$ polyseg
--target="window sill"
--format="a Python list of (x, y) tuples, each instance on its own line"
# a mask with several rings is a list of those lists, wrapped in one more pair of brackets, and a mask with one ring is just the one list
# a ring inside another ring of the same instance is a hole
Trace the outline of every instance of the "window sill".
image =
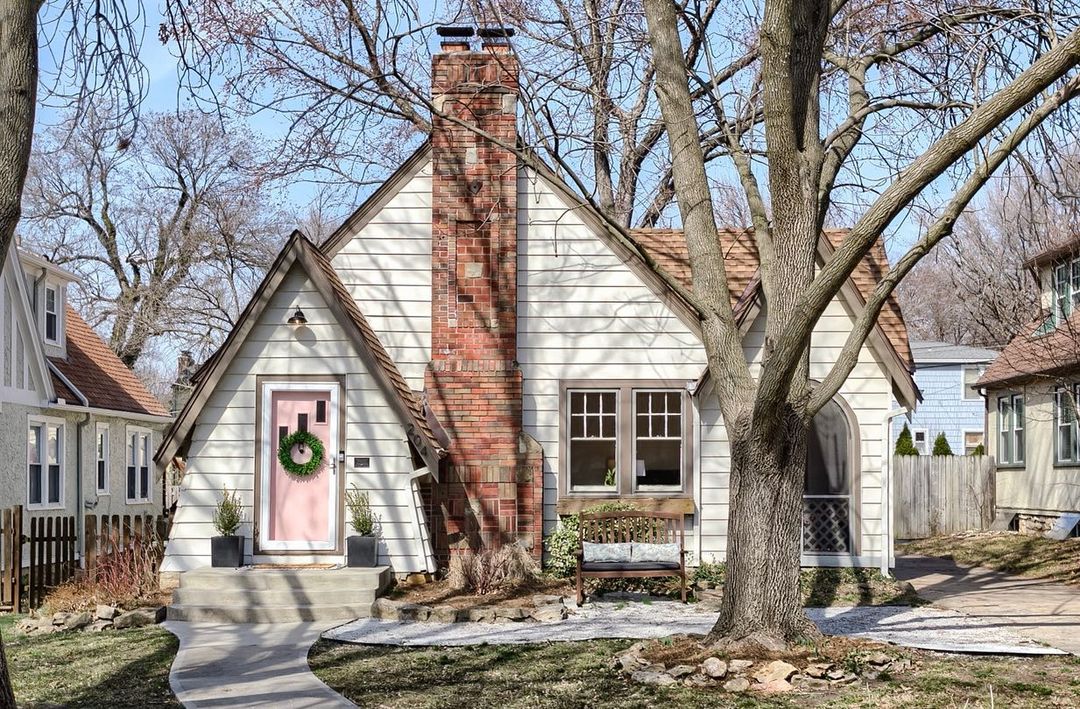
[(634, 504), (640, 511), (657, 512), (681, 512), (686, 515), (693, 514), (695, 510), (695, 506), (693, 498), (681, 492), (669, 497), (635, 495), (619, 496), (615, 495), (591, 497), (576, 495), (561, 497), (558, 501), (556, 507), (557, 514), (562, 515), (578, 514), (585, 509), (601, 504), (620, 503), (627, 503)]
[(66, 506), (62, 503), (34, 504), (27, 504), (26, 509), (30, 511), (46, 511), (65, 510)]
[(107, 497), (111, 495), (111, 493), (103, 490), (97, 490), (95, 494), (99, 497)]
[(126, 498), (125, 500), (127, 504), (150, 504), (154, 501), (148, 498), (144, 499), (138, 499)]
[(1026, 464), (1022, 462), (1020, 463), (998, 463), (996, 466), (997, 469), (1002, 470), (1022, 470), (1026, 468)]

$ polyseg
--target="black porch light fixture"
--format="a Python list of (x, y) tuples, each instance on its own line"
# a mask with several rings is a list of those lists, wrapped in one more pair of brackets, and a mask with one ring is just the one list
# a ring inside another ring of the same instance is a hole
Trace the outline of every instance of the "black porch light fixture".
[(287, 324), (293, 327), (299, 327), (307, 324), (307, 320), (301, 308), (297, 307), (292, 316), (288, 319)]

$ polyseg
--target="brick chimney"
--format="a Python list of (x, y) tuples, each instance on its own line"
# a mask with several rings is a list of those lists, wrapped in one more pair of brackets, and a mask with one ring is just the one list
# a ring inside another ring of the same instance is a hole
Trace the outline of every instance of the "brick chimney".
[(486, 548), (521, 539), (539, 554), (541, 514), (541, 472), (533, 454), (526, 453), (522, 431), (522, 376), (516, 360), (517, 190), (517, 156), (479, 133), (511, 146), (517, 142), (516, 111), (519, 67), (507, 41), (514, 31), (501, 28), (480, 29), (481, 50), (471, 49), (472, 27), (442, 27), (442, 50), (433, 57), (432, 90), (435, 113), (432, 129), (433, 171), (432, 218), (432, 358), (424, 380), (428, 402), (451, 439), (446, 465), (432, 494), (433, 508), (444, 524), (436, 524), (436, 549), (444, 558), (447, 553)]

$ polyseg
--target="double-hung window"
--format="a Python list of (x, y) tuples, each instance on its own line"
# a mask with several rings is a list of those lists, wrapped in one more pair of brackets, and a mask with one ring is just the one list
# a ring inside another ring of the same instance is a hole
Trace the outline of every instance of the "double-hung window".
[(963, 365), (963, 377), (961, 399), (967, 401), (981, 401), (982, 397), (978, 389), (975, 384), (985, 371), (987, 366), (979, 364)]
[(152, 440), (150, 431), (129, 427), (128, 431), (126, 456), (127, 464), (126, 495), (127, 500), (131, 502), (146, 502), (150, 500), (151, 491), (150, 478), (150, 468), (152, 457)]
[(1053, 316), (1054, 325), (1060, 325), (1068, 319), (1075, 308), (1080, 307), (1080, 258), (1056, 264), (1053, 270), (1053, 289), (1054, 293)]
[(95, 471), (96, 479), (96, 490), (99, 495), (109, 494), (109, 461), (110, 452), (109, 425), (99, 423), (96, 427), (95, 449), (96, 453), (95, 457), (96, 461)]
[(1025, 419), (1024, 395), (1015, 394), (998, 397), (998, 426), (999, 438), (998, 461), (1003, 464), (1023, 464), (1025, 451), (1024, 431)]
[(1078, 431), (1077, 405), (1080, 401), (1080, 384), (1070, 387), (1059, 387), (1055, 392), (1055, 461), (1059, 463), (1075, 463), (1080, 462), (1080, 438)]
[(46, 285), (44, 292), (44, 333), (46, 342), (53, 344), (59, 344), (60, 313), (59, 315), (60, 295), (59, 289), (53, 285)]
[(27, 453), (27, 499), (28, 507), (57, 507), (63, 505), (63, 486), (64, 426), (61, 422), (45, 419), (31, 419), (28, 426)]
[(667, 495), (685, 493), (690, 476), (689, 433), (692, 429), (688, 419), (690, 408), (687, 394), (684, 389), (662, 384), (607, 382), (580, 386), (565, 385), (563, 391), (562, 452), (563, 494), (592, 496)]

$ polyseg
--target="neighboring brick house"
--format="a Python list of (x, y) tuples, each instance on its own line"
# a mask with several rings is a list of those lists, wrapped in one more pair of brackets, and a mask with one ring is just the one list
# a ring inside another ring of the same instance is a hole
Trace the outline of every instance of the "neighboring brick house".
[(994, 350), (940, 342), (912, 341), (910, 346), (915, 366), (915, 381), (922, 395), (922, 400), (909, 420), (900, 417), (893, 421), (892, 440), (894, 444), (906, 422), (909, 427), (916, 447), (922, 455), (930, 454), (937, 435), (944, 433), (953, 453), (957, 455), (969, 455), (980, 445), (985, 445), (985, 400), (975, 384), (998, 353)]
[(1080, 444), (1075, 403), (1080, 400), (1080, 236), (1038, 255), (1026, 263), (1036, 276), (1041, 287), (1040, 310), (1026, 330), (1014, 338), (988, 368), (977, 384), (987, 392), (988, 451), (997, 461), (996, 500), (999, 513), (1013, 516), (1013, 525), (1024, 531), (1044, 531), (1062, 520), (1067, 527), (1062, 533), (1080, 534), (1075, 522), (1080, 519)]
[(152, 454), (171, 416), (68, 303), (69, 290), (77, 277), (52, 263), (11, 246), (0, 277), (0, 483), (0, 507), (23, 505), (28, 515), (75, 515), (81, 546), (84, 514), (110, 515), (161, 513), (163, 488), (152, 463)]
[[(543, 538), (563, 515), (608, 500), (685, 513), (694, 563), (725, 558), (728, 512), (728, 449), (716, 394), (708, 380), (698, 316), (626, 241), (625, 237), (549, 169), (521, 165), (512, 152), (451, 120), (436, 116), (432, 136), (319, 247), (297, 232), (289, 240), (223, 346), (193, 377), (193, 393), (156, 455), (159, 465), (181, 456), (187, 466), (162, 571), (179, 572), (208, 565), (213, 511), (224, 487), (237, 491), (247, 511), (245, 558), (254, 563), (320, 563), (341, 561), (345, 534), (342, 493), (351, 484), (368, 492), (382, 522), (379, 559), (399, 573), (433, 571), (455, 552), (517, 540), (539, 557)], [(882, 426), (895, 398), (911, 409), (919, 395), (911, 376), (906, 330), (895, 301), (890, 301), (836, 400), (819, 414), (808, 478), (804, 538), (804, 563), (843, 566), (888, 564), (889, 483), (880, 466), (889, 446)], [(477, 52), (466, 38), (447, 38), (433, 63), (433, 103), (506, 145), (515, 144), (518, 67), (503, 38), (488, 35)], [(811, 375), (823, 378), (877, 280), (889, 266), (879, 243), (822, 316), (811, 339)], [(763, 301), (753, 240), (744, 230), (722, 232), (734, 299), (749, 361), (759, 362), (764, 341)], [(685, 241), (677, 230), (635, 230), (631, 236), (674, 278), (690, 280)], [(281, 469), (279, 443), (301, 429), (317, 437), (329, 454), (315, 473), (301, 479)], [(828, 258), (841, 232), (829, 232), (818, 245), (821, 259)]]

